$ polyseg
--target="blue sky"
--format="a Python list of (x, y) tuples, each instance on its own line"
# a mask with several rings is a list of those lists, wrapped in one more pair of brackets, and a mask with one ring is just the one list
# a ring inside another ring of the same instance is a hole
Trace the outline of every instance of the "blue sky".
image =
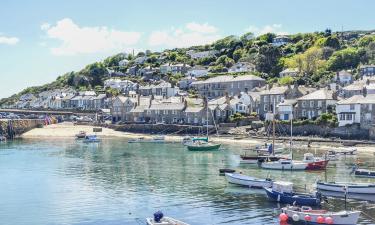
[(78, 70), (86, 64), (100, 60), (115, 53), (134, 50), (161, 50), (165, 48), (180, 47), (211, 42), (219, 38), (229, 35), (240, 35), (248, 31), (258, 34), (271, 31), (277, 33), (290, 33), (321, 31), (327, 28), (337, 31), (342, 29), (346, 30), (375, 29), (375, 19), (373, 12), (375, 1), (357, 0), (317, 0), (313, 1), (291, 0), (270, 0), (266, 1), (250, 0), (225, 1), (219, 0), (191, 0), (187, 1), (171, 0), (139, 0), (135, 1), (123, 0), (109, 0), (105, 1), (93, 0), (1, 0), (0, 8), (0, 98), (8, 96), (29, 86), (42, 84), (52, 81), (58, 76), (66, 72)]

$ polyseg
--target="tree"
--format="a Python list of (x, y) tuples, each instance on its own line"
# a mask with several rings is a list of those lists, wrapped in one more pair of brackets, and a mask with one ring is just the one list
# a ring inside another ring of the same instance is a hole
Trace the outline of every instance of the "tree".
[(323, 68), (325, 64), (325, 60), (323, 60), (322, 53), (322, 49), (319, 48), (315, 46), (310, 48), (303, 53), (299, 54), (287, 59), (285, 59), (285, 64), (290, 68), (298, 68), (301, 74), (312, 75), (318, 71), (319, 69)]
[(244, 49), (240, 48), (236, 49), (233, 53), (233, 58), (235, 62), (239, 62), (237, 61), (242, 58), (245, 54), (245, 53)]
[(281, 78), (279, 78), (278, 83), (281, 85), (290, 85), (294, 83), (294, 78), (289, 76), (285, 76)]
[(328, 63), (328, 69), (332, 71), (337, 71), (342, 69), (353, 68), (357, 67), (360, 61), (359, 53), (357, 49), (353, 48), (349, 48), (338, 51), (337, 51), (329, 58)]
[(259, 72), (268, 73), (266, 74), (271, 74), (275, 77), (281, 70), (281, 68), (279, 62), (281, 55), (280, 49), (274, 46), (270, 45), (263, 45), (265, 46), (261, 46), (255, 60), (256, 68)]
[(226, 37), (215, 42), (213, 45), (216, 50), (229, 49), (234, 49), (240, 42), (239, 38), (233, 35)]
[(234, 65), (234, 60), (225, 55), (223, 55), (219, 57), (216, 61), (216, 65), (221, 65), (228, 68)]

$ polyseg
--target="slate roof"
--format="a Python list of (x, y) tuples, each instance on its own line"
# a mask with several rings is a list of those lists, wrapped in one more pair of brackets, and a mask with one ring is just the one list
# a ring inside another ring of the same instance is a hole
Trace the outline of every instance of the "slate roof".
[(334, 100), (333, 97), (333, 93), (335, 93), (331, 90), (324, 89), (320, 89), (316, 91), (301, 97), (297, 100)]

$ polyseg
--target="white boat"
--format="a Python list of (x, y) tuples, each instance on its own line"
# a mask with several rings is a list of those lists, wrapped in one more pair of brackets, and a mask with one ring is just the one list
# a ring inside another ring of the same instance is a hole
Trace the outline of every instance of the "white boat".
[(260, 188), (271, 187), (272, 185), (272, 180), (270, 179), (260, 179), (253, 177), (247, 176), (242, 174), (234, 173), (225, 173), (225, 176), (228, 182), (232, 184), (236, 184), (238, 185), (245, 186), (253, 188)]
[(346, 193), (371, 194), (375, 194), (375, 183), (354, 183), (334, 182), (326, 182), (318, 181), (317, 184), (317, 189), (319, 190), (332, 191)]
[(130, 139), (129, 138), (128, 143), (164, 143), (165, 141), (165, 137), (163, 136), (156, 136), (151, 139), (147, 139), (143, 137), (136, 138)]
[(305, 170), (307, 167), (308, 163), (289, 159), (280, 159), (280, 160), (272, 162), (264, 162), (261, 164), (261, 168), (265, 169), (282, 170)]
[[(314, 210), (310, 207), (306, 206), (299, 207), (293, 206), (289, 206), (282, 208), (282, 213), (285, 213), (291, 221), (304, 221), (308, 223), (315, 224), (331, 224), (350, 225), (357, 224), (361, 211), (348, 211), (332, 212), (325, 210)], [(281, 214), (280, 217), (281, 219)]]
[(355, 148), (350, 148), (340, 147), (342, 148), (338, 148), (334, 150), (331, 151), (335, 152), (336, 155), (356, 155), (357, 153), (357, 149)]
[(189, 224), (178, 220), (170, 217), (162, 217), (159, 222), (157, 222), (152, 218), (146, 218), (147, 225), (189, 225)]

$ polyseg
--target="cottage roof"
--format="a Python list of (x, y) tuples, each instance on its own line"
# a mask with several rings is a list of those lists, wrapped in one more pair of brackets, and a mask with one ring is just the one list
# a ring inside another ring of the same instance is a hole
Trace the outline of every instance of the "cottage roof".
[(295, 105), (297, 103), (297, 99), (285, 99), (285, 100), (277, 105), (278, 106), (284, 106)]
[(333, 96), (334, 92), (331, 90), (324, 89), (320, 89), (316, 91), (301, 97), (297, 100), (334, 100)]
[(260, 101), (260, 92), (251, 92), (253, 91), (246, 93), (251, 97), (253, 101)]
[(208, 80), (202, 81), (193, 82), (193, 84), (208, 83), (217, 83), (224, 82), (241, 81), (252, 81), (256, 80), (260, 81), (264, 81), (264, 79), (254, 75), (245, 75), (234, 77), (235, 76), (226, 75), (222, 75), (224, 76), (219, 76), (207, 79)]
[(220, 98), (213, 99), (209, 101), (208, 102), (209, 105), (220, 105), (225, 103), (226, 101), (226, 97), (224, 96), (222, 97), (218, 97)]
[(286, 86), (275, 86), (270, 89), (266, 89), (260, 92), (260, 95), (277, 95), (284, 94), (288, 89), (288, 87)]
[(365, 96), (361, 95), (355, 95), (347, 99), (342, 100), (336, 103), (339, 105), (359, 104), (375, 104), (375, 94), (369, 94)]
[(351, 76), (353, 75), (349, 72), (345, 70), (342, 70), (338, 72), (338, 76)]
[(183, 110), (185, 106), (183, 103), (163, 103), (161, 104), (152, 104), (150, 107), (151, 110)]
[(197, 113), (203, 110), (205, 108), (202, 106), (188, 106), (185, 110), (185, 112), (190, 113)]

